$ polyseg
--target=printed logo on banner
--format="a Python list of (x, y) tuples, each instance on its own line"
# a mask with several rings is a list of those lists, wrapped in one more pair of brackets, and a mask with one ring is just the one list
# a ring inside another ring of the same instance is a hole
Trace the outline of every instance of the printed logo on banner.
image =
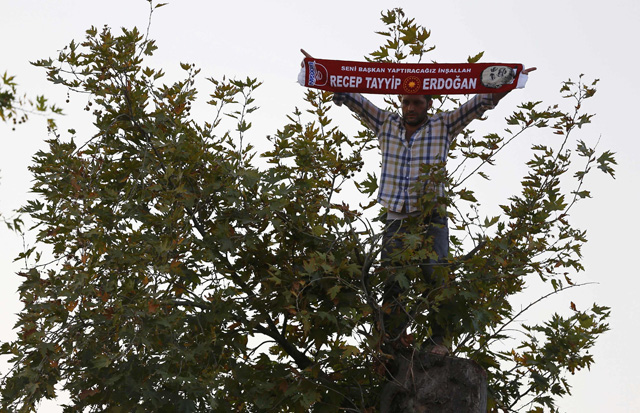
[(317, 63), (313, 61), (308, 61), (309, 75), (309, 86), (323, 86), (327, 84), (328, 78), (328, 72), (326, 68), (321, 64)]
[(402, 84), (404, 91), (408, 93), (415, 93), (421, 90), (420, 81), (419, 77), (414, 76), (410, 76), (406, 78), (405, 78)]

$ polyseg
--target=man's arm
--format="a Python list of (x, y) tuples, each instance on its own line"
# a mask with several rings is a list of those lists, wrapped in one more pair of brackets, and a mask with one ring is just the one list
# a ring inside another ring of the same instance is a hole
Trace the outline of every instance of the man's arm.
[(482, 117), (486, 111), (495, 108), (493, 94), (477, 94), (470, 99), (455, 110), (444, 112), (437, 116), (442, 116), (443, 123), (446, 125), (447, 131), (451, 139), (453, 139), (466, 127), (474, 120)]
[[(448, 131), (452, 139), (458, 134), (473, 120), (481, 118), (486, 110), (493, 109), (498, 102), (509, 92), (504, 93), (484, 94), (476, 95), (468, 101), (455, 110), (445, 113), (443, 117), (445, 124), (447, 125)], [(532, 71), (536, 70), (536, 67), (523, 70), (522, 74), (527, 74)]]
[[(345, 105), (363, 121), (367, 127), (377, 134), (389, 113), (380, 109), (363, 96), (361, 94), (353, 93), (334, 93), (333, 102), (338, 106)], [(300, 50), (306, 58), (314, 59), (313, 57), (303, 49)]]
[(364, 95), (353, 93), (335, 93), (333, 99), (334, 103), (338, 106), (342, 106), (343, 104), (359, 117), (360, 120), (371, 130), (376, 134), (378, 134), (382, 125), (390, 114), (390, 113), (379, 108), (363, 96)]

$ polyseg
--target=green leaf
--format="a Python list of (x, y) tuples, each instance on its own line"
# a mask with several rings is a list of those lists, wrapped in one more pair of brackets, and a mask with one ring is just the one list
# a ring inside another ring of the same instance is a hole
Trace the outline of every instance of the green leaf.
[(482, 51), (480, 52), (474, 56), (470, 56), (467, 58), (467, 62), (470, 63), (476, 63), (483, 57), (484, 51)]
[(341, 289), (341, 287), (340, 285), (336, 285), (332, 287), (327, 291), (327, 292), (332, 300), (336, 298)]

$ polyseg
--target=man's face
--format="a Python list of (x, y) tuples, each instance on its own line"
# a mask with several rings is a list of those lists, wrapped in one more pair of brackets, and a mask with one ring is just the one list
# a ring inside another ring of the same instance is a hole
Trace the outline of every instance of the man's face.
[(427, 118), (427, 113), (431, 106), (431, 99), (427, 99), (425, 96), (419, 95), (403, 95), (401, 99), (402, 105), (402, 113), (404, 121), (407, 125), (414, 126), (418, 126), (425, 122)]

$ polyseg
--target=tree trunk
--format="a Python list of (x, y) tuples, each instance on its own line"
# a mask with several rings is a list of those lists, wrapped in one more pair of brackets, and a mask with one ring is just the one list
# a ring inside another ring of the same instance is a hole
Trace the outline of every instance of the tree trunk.
[(393, 379), (384, 386), (381, 398), (381, 413), (424, 413), (485, 413), (487, 400), (487, 379), (486, 372), (476, 363), (470, 360), (460, 358), (430, 354), (415, 350), (399, 354), (395, 357), (396, 371)]

